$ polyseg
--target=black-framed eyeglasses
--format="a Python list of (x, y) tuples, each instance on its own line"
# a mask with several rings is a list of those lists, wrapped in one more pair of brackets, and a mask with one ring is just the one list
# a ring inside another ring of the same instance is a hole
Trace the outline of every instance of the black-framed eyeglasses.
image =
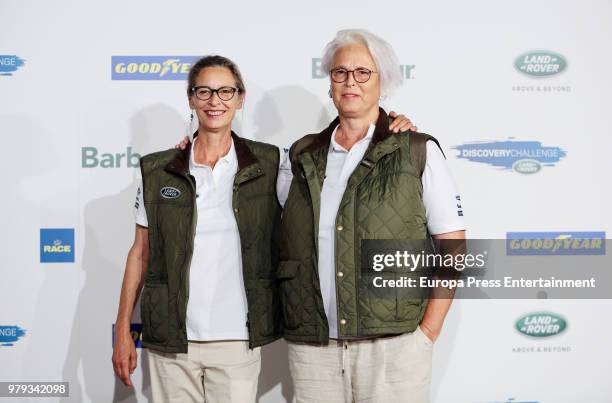
[(335, 68), (330, 71), (330, 76), (332, 80), (337, 83), (343, 83), (348, 80), (349, 73), (352, 73), (354, 80), (359, 83), (364, 83), (368, 81), (373, 73), (378, 73), (374, 71), (361, 67), (353, 70), (348, 70), (344, 68)]
[(205, 86), (196, 86), (191, 89), (192, 93), (199, 99), (203, 101), (207, 101), (216, 93), (219, 98), (224, 101), (228, 101), (232, 99), (237, 91), (239, 94), (240, 89), (234, 87), (228, 86), (221, 87), (216, 89)]

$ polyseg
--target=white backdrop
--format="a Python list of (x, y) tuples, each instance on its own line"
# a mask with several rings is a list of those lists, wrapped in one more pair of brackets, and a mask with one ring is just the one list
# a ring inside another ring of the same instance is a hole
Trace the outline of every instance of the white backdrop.
[[(3, 257), (0, 267), (0, 381), (70, 381), (70, 402), (149, 401), (148, 369), (140, 359), (133, 391), (122, 386), (112, 373), (112, 334), (125, 260), (134, 233), (133, 207), (137, 169), (114, 157), (111, 167), (84, 167), (83, 149), (113, 154), (132, 152), (144, 154), (173, 146), (186, 133), (189, 112), (183, 80), (160, 80), (112, 79), (112, 56), (147, 56), (171, 59), (175, 56), (226, 55), (238, 63), (246, 79), (247, 101), (234, 128), (243, 136), (287, 147), (302, 135), (322, 129), (333, 116), (326, 78), (313, 78), (313, 61), (339, 28), (367, 28), (392, 43), (409, 77), (400, 91), (385, 102), (385, 107), (408, 115), (421, 130), (439, 138), (460, 189), (470, 238), (505, 238), (507, 232), (584, 231), (612, 231), (610, 179), (612, 142), (609, 120), (612, 113), (612, 3), (608, 1), (446, 1), (258, 2), (34, 1), (0, 0), (0, 128), (4, 152), (0, 162), (4, 181), (1, 213)], [(611, 301), (516, 300), (512, 301), (455, 301), (434, 352), (434, 402), (612, 402)], [(533, 175), (462, 158), (454, 147), (479, 142), (539, 142), (567, 153)], [(292, 392), (283, 340), (264, 349), (259, 402), (290, 402)], [(527, 313), (547, 311), (564, 317), (569, 326), (553, 337), (533, 338), (515, 331), (515, 323)], [(41, 229), (74, 228), (75, 240), (59, 240), (54, 246), (70, 245), (74, 252), (74, 263), (41, 263)], [(532, 59), (566, 68), (550, 76), (529, 76), (514, 66), (519, 56), (536, 53), (560, 56), (562, 60)], [(25, 333), (12, 342), (6, 330), (18, 328)], [(139, 349), (139, 360), (147, 351)]]

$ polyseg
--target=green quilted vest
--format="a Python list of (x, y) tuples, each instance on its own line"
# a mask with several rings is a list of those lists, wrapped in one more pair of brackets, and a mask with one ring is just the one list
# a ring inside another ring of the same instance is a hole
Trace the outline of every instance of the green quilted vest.
[[(361, 280), (361, 241), (369, 239), (388, 240), (429, 239), (425, 210), (422, 200), (421, 174), (425, 164), (425, 142), (434, 138), (423, 133), (394, 134), (388, 130), (389, 120), (382, 108), (371, 142), (362, 160), (350, 177), (337, 214), (335, 264), (339, 338), (397, 334), (414, 331), (423, 315), (428, 300), (403, 297), (399, 292), (375, 294), (364, 289), (365, 282)], [(308, 135), (294, 143), (289, 152), (294, 176), (283, 212), (281, 227), (280, 260), (277, 276), (279, 283), (283, 321), (283, 335), (287, 340), (327, 344), (329, 337), (329, 328), (323, 305), (318, 274), (318, 221), (320, 210), (320, 197), (326, 170), (326, 163), (332, 132), (339, 122), (338, 117), (321, 133)]]
[[(142, 335), (142, 346), (165, 352), (187, 353), (186, 315), (188, 298), (190, 263), (194, 246), (195, 229), (197, 220), (195, 181), (189, 170), (190, 147), (184, 151), (173, 149), (144, 156), (141, 161), (144, 203), (148, 221), (149, 253), (148, 267), (141, 299)], [(274, 146), (241, 138), (232, 133), (238, 164), (238, 170), (234, 179), (232, 202), (241, 242), (244, 282), (248, 306), (248, 317), (245, 321), (249, 331), (249, 344), (251, 348), (272, 342), (281, 336), (281, 327), (278, 290), (274, 276), (278, 261), (278, 241), (281, 209), (276, 194), (276, 180), (278, 172), (279, 150)]]

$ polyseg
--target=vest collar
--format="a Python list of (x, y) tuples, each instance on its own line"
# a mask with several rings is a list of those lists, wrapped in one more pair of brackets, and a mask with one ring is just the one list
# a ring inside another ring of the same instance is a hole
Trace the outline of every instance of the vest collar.
[[(313, 142), (302, 150), (302, 152), (307, 152), (312, 153), (324, 147), (329, 147), (333, 131), (340, 124), (340, 119), (338, 115), (330, 124), (327, 128), (320, 132)], [(389, 130), (389, 118), (384, 109), (379, 108), (379, 116), (375, 125), (374, 133), (370, 144), (370, 148), (374, 147), (377, 143), (381, 142), (391, 136), (392, 134)]]
[[(259, 165), (257, 158), (246, 144), (246, 142), (233, 131), (231, 133), (238, 162), (238, 169), (239, 173), (252, 165)], [(179, 150), (175, 158), (166, 165), (166, 170), (180, 174), (189, 174), (189, 161), (191, 149), (193, 143), (191, 141), (184, 150)], [(194, 133), (194, 138), (197, 137), (198, 133)]]

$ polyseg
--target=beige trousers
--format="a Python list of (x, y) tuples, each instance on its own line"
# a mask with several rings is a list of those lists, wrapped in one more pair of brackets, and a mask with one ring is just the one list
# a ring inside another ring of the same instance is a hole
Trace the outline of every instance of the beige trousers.
[(246, 403), (255, 402), (261, 362), (260, 357), (260, 347), (250, 350), (246, 341), (216, 341), (212, 342), (188, 342), (188, 354), (164, 353), (150, 349), (148, 351), (153, 402), (158, 403), (185, 403), (190, 402), (205, 403)]
[(289, 361), (295, 394), (295, 402), (300, 403), (350, 403), (354, 402), (383, 403), (425, 403), (430, 401), (431, 368), (433, 344), (419, 327), (415, 332), (393, 337), (351, 341), (333, 340), (326, 346), (289, 342)]

